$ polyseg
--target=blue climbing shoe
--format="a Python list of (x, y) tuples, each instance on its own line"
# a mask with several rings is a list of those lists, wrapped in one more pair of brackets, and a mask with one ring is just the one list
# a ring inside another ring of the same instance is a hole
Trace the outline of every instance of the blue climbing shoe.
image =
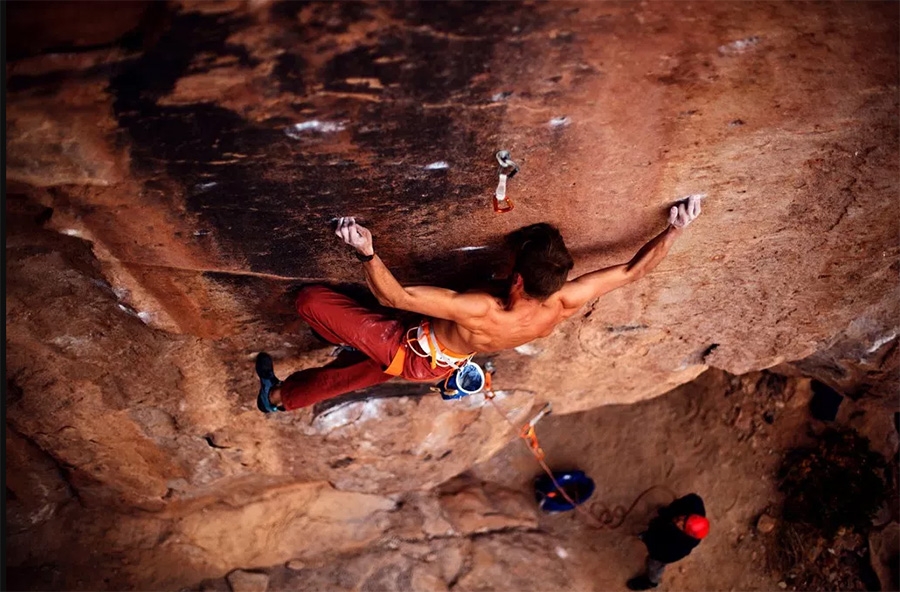
[(330, 354), (332, 358), (336, 358), (345, 353), (354, 353), (360, 351), (352, 346), (346, 345), (337, 345)]
[(280, 385), (281, 381), (275, 376), (274, 371), (273, 362), (270, 355), (264, 352), (260, 352), (257, 356), (255, 364), (256, 372), (260, 380), (260, 389), (257, 401), (257, 406), (259, 410), (266, 414), (275, 412), (284, 411), (284, 409), (271, 403), (269, 396), (272, 389)]

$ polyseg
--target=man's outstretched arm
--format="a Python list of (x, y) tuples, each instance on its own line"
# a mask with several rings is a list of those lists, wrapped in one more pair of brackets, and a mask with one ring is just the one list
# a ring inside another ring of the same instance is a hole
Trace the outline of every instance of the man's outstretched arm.
[(355, 248), (362, 257), (373, 257), (363, 264), (367, 285), (380, 304), (391, 307), (449, 320), (458, 321), (485, 315), (489, 308), (489, 303), (483, 295), (463, 294), (447, 289), (428, 286), (405, 287), (400, 284), (378, 256), (374, 252), (372, 237), (369, 230), (355, 222), (353, 217), (339, 219), (336, 232), (347, 244)]
[(578, 309), (589, 301), (643, 277), (653, 269), (665, 258), (671, 246), (686, 226), (700, 214), (700, 196), (691, 196), (688, 200), (672, 207), (670, 211), (669, 226), (661, 233), (646, 243), (628, 263), (613, 266), (585, 274), (567, 283), (560, 291), (564, 306), (568, 309)]

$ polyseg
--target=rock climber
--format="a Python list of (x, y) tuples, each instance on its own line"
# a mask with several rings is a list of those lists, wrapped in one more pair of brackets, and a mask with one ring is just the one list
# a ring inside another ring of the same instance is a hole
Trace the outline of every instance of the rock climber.
[(386, 314), (368, 309), (352, 299), (319, 285), (303, 287), (296, 301), (298, 313), (322, 338), (336, 345), (347, 346), (328, 366), (297, 371), (282, 381), (275, 376), (271, 357), (263, 351), (257, 356), (256, 369), (261, 385), (257, 404), (264, 413), (302, 408), (348, 392), (378, 384), (397, 376), (413, 381), (434, 382), (443, 379), (466, 364), (476, 354), (513, 348), (549, 334), (557, 324), (576, 313), (588, 301), (635, 281), (657, 266), (686, 226), (700, 214), (700, 196), (693, 196), (670, 207), (668, 228), (645, 244), (629, 262), (590, 272), (567, 282), (574, 263), (557, 228), (543, 222), (519, 229), (509, 237), (515, 256), (511, 286), (503, 299), (481, 291), (460, 293), (447, 289), (428, 286), (402, 287), (375, 252), (371, 232), (349, 216), (337, 220), (336, 235), (356, 250), (368, 287), (381, 305), (421, 315), (421, 322), (410, 327)]
[(689, 555), (692, 551), (709, 532), (709, 522), (706, 517), (704, 503), (699, 495), (691, 493), (658, 510), (657, 516), (650, 522), (648, 529), (639, 535), (647, 548), (648, 554), (644, 573), (628, 580), (627, 587), (631, 590), (646, 590), (657, 587), (660, 582), (667, 564), (674, 563)]

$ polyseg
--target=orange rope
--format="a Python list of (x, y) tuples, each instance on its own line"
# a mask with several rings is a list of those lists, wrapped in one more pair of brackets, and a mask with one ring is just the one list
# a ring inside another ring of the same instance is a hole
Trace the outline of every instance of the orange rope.
[[(527, 423), (519, 432), (520, 437), (552, 482), (554, 487), (573, 508), (586, 516), (593, 527), (600, 529), (614, 529), (620, 527), (639, 502), (646, 494), (655, 489), (662, 489), (671, 495), (673, 500), (678, 496), (667, 487), (660, 485), (653, 485), (638, 495), (627, 510), (621, 505), (615, 506), (611, 509), (601, 502), (594, 502), (590, 507), (590, 511), (577, 504), (559, 484), (554, 476), (552, 471), (544, 460), (545, 454), (539, 444), (534, 426)], [(495, 394), (491, 386), (490, 374), (486, 372), (485, 397), (515, 431), (516, 427), (495, 401)]]

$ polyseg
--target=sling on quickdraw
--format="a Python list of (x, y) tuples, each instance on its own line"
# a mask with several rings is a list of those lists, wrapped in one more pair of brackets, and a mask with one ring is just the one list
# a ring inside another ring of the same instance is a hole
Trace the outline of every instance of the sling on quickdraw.
[(520, 432), (520, 436), (526, 443), (534, 456), (540, 461), (545, 458), (545, 454), (540, 446), (533, 426), (525, 424)]
[(523, 426), (520, 432), (520, 437), (525, 441), (536, 458), (541, 461), (545, 458), (545, 454), (539, 444), (535, 430), (535, 426), (539, 420), (551, 412), (551, 403), (548, 402), (533, 419)]

